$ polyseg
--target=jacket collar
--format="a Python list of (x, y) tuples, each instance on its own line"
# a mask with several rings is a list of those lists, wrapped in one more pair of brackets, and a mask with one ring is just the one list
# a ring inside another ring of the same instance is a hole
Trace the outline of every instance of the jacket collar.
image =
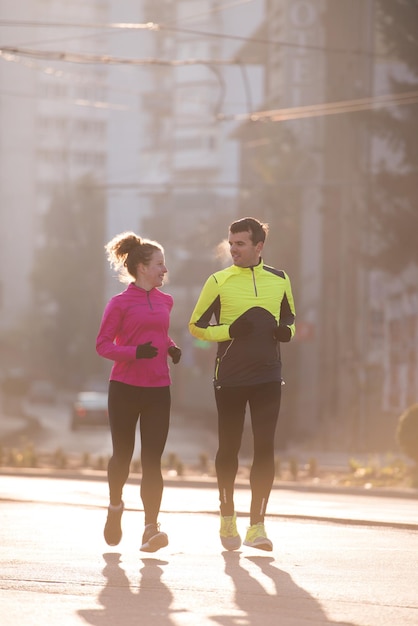
[(258, 264), (253, 266), (246, 267), (242, 267), (234, 265), (230, 266), (232, 271), (235, 273), (246, 273), (251, 272), (258, 273), (263, 269), (264, 263), (262, 257), (260, 257)]

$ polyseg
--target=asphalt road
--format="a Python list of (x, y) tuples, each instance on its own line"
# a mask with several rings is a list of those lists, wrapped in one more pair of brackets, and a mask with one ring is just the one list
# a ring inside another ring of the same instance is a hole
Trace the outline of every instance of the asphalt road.
[[(212, 485), (167, 482), (160, 521), (170, 540), (170, 545), (152, 556), (139, 552), (143, 521), (138, 485), (131, 483), (126, 486), (124, 496), (127, 507), (123, 520), (124, 535), (119, 547), (109, 548), (101, 537), (107, 507), (107, 486), (105, 481), (77, 480), (0, 475), (1, 545), (0, 600), (2, 626), (75, 626), (90, 624), (100, 626), (213, 626), (217, 624), (224, 626), (415, 626), (418, 622), (418, 596), (416, 592), (418, 540), (417, 526), (412, 523), (417, 500), (362, 496), (342, 497), (338, 495), (274, 490), (266, 526), (275, 548), (271, 554), (244, 547), (234, 553), (224, 552), (218, 538), (217, 493)], [(249, 489), (242, 488), (237, 491), (238, 526), (243, 535), (247, 524)]]

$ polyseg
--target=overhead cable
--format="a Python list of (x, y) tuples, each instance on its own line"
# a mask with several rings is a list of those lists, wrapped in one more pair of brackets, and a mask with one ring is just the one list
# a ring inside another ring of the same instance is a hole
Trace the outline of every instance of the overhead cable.
[(283, 47), (299, 49), (300, 48), (308, 50), (329, 53), (335, 53), (366, 56), (388, 56), (382, 53), (378, 53), (374, 50), (325, 47), (321, 45), (292, 42), (287, 42), (256, 37), (204, 31), (180, 27), (176, 25), (152, 22), (144, 23), (80, 23), (23, 21), (4, 20), (0, 20), (0, 26), (11, 26), (47, 28), (49, 27), (62, 28), (68, 28), (116, 30), (145, 30), (157, 32), (161, 32), (165, 31), (201, 37), (213, 38), (244, 42), (245, 43), (269, 45), (277, 45)]
[(153, 65), (173, 66), (202, 65), (237, 65), (242, 62), (238, 59), (197, 59), (193, 58), (172, 60), (157, 58), (143, 58), (145, 59), (116, 57), (107, 55), (100, 55), (77, 53), (62, 51), (49, 51), (7, 46), (0, 47), (0, 55), (5, 57), (8, 55), (17, 55), (40, 59), (46, 59), (50, 61), (57, 61), (84, 64), (130, 65), (134, 66)]
[(248, 114), (224, 115), (219, 115), (217, 119), (228, 121), (233, 120), (237, 121), (260, 122), (270, 121), (275, 122), (337, 114), (354, 112), (386, 107), (413, 104), (418, 103), (418, 91), (412, 91), (395, 94), (387, 94), (367, 97), (365, 98), (328, 103), (324, 103), (279, 109), (259, 111)]

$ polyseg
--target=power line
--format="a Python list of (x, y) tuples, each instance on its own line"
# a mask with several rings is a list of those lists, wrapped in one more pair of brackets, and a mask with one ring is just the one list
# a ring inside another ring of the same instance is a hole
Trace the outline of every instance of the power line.
[[(49, 65), (41, 65), (36, 61), (30, 60), (16, 55), (4, 54), (0, 51), (0, 58), (6, 61), (20, 64), (28, 69), (37, 71), (41, 73), (61, 79), (62, 78), (69, 79), (74, 83), (85, 85), (94, 86), (101, 88), (105, 87), (109, 92), (109, 83), (102, 79), (92, 79), (91, 74), (81, 73), (77, 73), (60, 69), (56, 69)], [(141, 92), (136, 89), (131, 89), (112, 86), (110, 90), (114, 93), (120, 94), (131, 95), (138, 97)], [(0, 94), (15, 97), (37, 98), (34, 94), (20, 94), (0, 89)], [(222, 91), (226, 90), (222, 80)], [(211, 68), (216, 73), (215, 68)], [(218, 80), (222, 79), (218, 75)], [(119, 108), (116, 104), (114, 108)]]
[[(258, 122), (269, 121), (276, 122), (361, 111), (398, 105), (413, 104), (418, 102), (418, 91), (411, 91), (398, 94), (387, 94), (352, 100), (271, 110), (257, 111), (251, 113), (227, 115), (218, 113), (215, 118), (221, 121), (243, 121)], [(0, 55), (9, 60), (6, 55), (24, 55), (39, 58), (46, 58), (50, 60), (79, 63), (122, 64), (138, 66), (139, 65), (161, 65), (170, 66), (205, 65), (212, 68), (219, 65), (237, 65), (242, 67), (242, 61), (238, 59), (225, 60), (221, 59), (214, 59), (206, 60), (200, 59), (166, 60), (154, 58), (146, 59), (131, 59), (98, 55), (90, 55), (51, 51), (28, 50), (8, 47), (3, 47), (0, 51)]]
[(84, 23), (48, 22), (26, 21), (0, 20), (0, 26), (15, 26), (38, 27), (47, 28), (51, 27), (60, 28), (100, 29), (111, 30), (115, 29), (122, 30), (147, 30), (157, 32), (167, 31), (202, 37), (231, 40), (246, 43), (269, 45), (274, 45), (297, 49), (302, 48), (308, 50), (320, 52), (357, 55), (373, 57), (378, 56), (388, 56), (374, 51), (355, 49), (351, 50), (346, 48), (328, 47), (312, 44), (288, 42), (255, 37), (248, 37), (237, 35), (204, 31), (194, 29), (190, 29), (168, 24), (151, 22), (145, 23)]
[(302, 186), (310, 187), (313, 186), (325, 187), (334, 186), (356, 186), (360, 187), (364, 186), (364, 181), (360, 180), (354, 183), (352, 179), (331, 179), (316, 181), (301, 179), (287, 179), (279, 179), (272, 182), (254, 182), (250, 183), (230, 182), (207, 182), (198, 180), (188, 181), (185, 180), (156, 183), (152, 182), (120, 182), (98, 183), (93, 186), (96, 188), (118, 191), (131, 190), (147, 194), (151, 192), (156, 194), (163, 193), (171, 193), (174, 189), (196, 190), (198, 191), (203, 189), (212, 191), (233, 189), (246, 190), (283, 187)]
[(144, 23), (97, 23), (75, 22), (41, 22), (34, 20), (8, 20), (0, 19), (0, 26), (9, 27), (16, 27), (57, 28), (68, 28), (93, 29), (139, 29), (158, 30), (158, 25), (152, 22)]
[[(95, 32), (84, 35), (77, 34), (76, 36), (58, 37), (51, 39), (46, 39), (31, 41), (23, 43), (15, 44), (16, 47), (21, 47), (35, 45), (42, 45), (66, 41), (77, 41), (95, 38), (103, 34), (97, 32), (97, 26), (94, 25)], [(213, 14), (222, 12), (226, 10), (253, 1), (251, 0), (237, 0), (234, 2), (218, 7), (213, 7), (209, 10), (203, 13), (183, 17), (183, 22), (193, 21)], [(9, 26), (20, 25), (20, 22), (0, 20), (0, 26)], [(113, 32), (107, 32), (106, 36), (117, 34), (119, 33), (114, 28)], [(177, 22), (174, 21), (171, 23), (167, 23), (166, 27), (175, 26)], [(27, 21), (22, 25), (28, 26)]]
[[(147, 66), (154, 65), (176, 67), (182, 66), (201, 65), (207, 66), (215, 75), (219, 83), (219, 94), (218, 101), (214, 110), (214, 120), (219, 114), (225, 94), (225, 83), (222, 76), (217, 70), (217, 66), (241, 64), (239, 60), (229, 60), (216, 59), (204, 60), (196, 59), (174, 60), (166, 60), (154, 58), (144, 59), (129, 59), (110, 56), (84, 54), (53, 51), (45, 51), (29, 50), (21, 48), (4, 47), (0, 49), (0, 58), (2, 57), (8, 61), (14, 61), (16, 56), (26, 56), (38, 59), (40, 58), (52, 61), (60, 61), (84, 64), (110, 64), (138, 66)], [(101, 103), (84, 101), (83, 105), (105, 108), (104, 103)], [(110, 105), (106, 108), (113, 108), (122, 110), (126, 110), (126, 107), (119, 107), (116, 105)]]
[(167, 25), (162, 24), (158, 26), (160, 30), (165, 30), (172, 31), (199, 36), (203, 35), (207, 37), (226, 39), (254, 44), (273, 45), (290, 48), (302, 48), (308, 50), (328, 53), (330, 52), (334, 53), (360, 55), (374, 57), (377, 53), (364, 50), (350, 50), (346, 48), (325, 47), (323, 46), (312, 44), (301, 44), (290, 42), (286, 42), (254, 37), (246, 37), (237, 35), (216, 33), (175, 27), (171, 27)]
[[(38, 39), (27, 42), (15, 44), (15, 47), (23, 47), (35, 45), (46, 45), (65, 42), (71, 41), (75, 41), (79, 42), (100, 37), (103, 37), (103, 33), (94, 32), (92, 33), (82, 35), (80, 34), (63, 37), (56, 37), (49, 39), (44, 39), (40, 40)], [(118, 35), (117, 31), (114, 31), (106, 33), (106, 37), (113, 35)]]
[(418, 91), (412, 91), (395, 94), (388, 94), (373, 96), (365, 98), (328, 103), (262, 111), (257, 111), (249, 114), (227, 115), (222, 114), (218, 116), (219, 121), (228, 120), (256, 122), (265, 122), (269, 121), (276, 122), (344, 113), (348, 113), (392, 106), (397, 106), (410, 104), (414, 104), (418, 102)]
[(52, 61), (57, 61), (84, 64), (129, 65), (135, 66), (154, 65), (170, 66), (205, 65), (237, 65), (242, 63), (239, 59), (195, 59), (191, 58), (187, 59), (168, 60), (159, 58), (150, 58), (142, 59), (136, 58), (132, 59), (107, 55), (98, 55), (60, 51), (46, 51), (7, 46), (0, 47), (0, 54), (4, 56), (8, 54), (26, 56), (39, 59), (46, 59)]

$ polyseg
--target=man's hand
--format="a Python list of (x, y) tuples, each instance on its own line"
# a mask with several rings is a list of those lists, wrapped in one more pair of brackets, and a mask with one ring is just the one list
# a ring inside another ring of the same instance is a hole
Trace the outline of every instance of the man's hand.
[(273, 334), (274, 338), (280, 342), (289, 342), (291, 339), (291, 330), (288, 326), (284, 325), (279, 325), (274, 329)]
[(172, 360), (173, 364), (177, 364), (180, 361), (182, 353), (181, 349), (177, 346), (170, 346), (168, 350), (168, 354), (169, 354)]
[(151, 359), (157, 356), (159, 350), (154, 346), (153, 346), (151, 341), (147, 342), (148, 343), (138, 345), (136, 349), (136, 359)]
[(245, 317), (242, 316), (236, 320), (230, 325), (229, 330), (229, 334), (231, 338), (240, 338), (249, 335), (253, 329), (253, 323)]

